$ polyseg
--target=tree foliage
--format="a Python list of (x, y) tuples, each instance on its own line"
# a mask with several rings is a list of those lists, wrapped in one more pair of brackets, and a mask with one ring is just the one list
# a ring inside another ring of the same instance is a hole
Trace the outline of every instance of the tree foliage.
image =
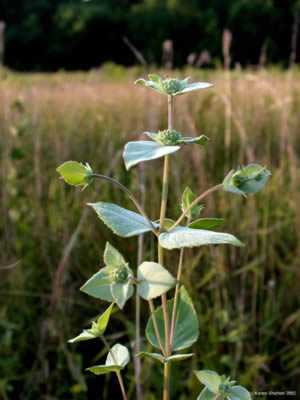
[(8, 66), (19, 69), (35, 69), (54, 70), (59, 68), (72, 69), (85, 69), (97, 66), (106, 61), (112, 61), (130, 66), (136, 62), (134, 56), (122, 39), (125, 35), (140, 50), (149, 62), (161, 63), (162, 55), (162, 42), (167, 39), (173, 39), (175, 49), (174, 62), (177, 67), (185, 64), (188, 55), (193, 52), (199, 53), (205, 49), (209, 50), (214, 60), (222, 58), (221, 34), (226, 27), (233, 32), (232, 51), (232, 60), (243, 64), (257, 64), (262, 47), (267, 45), (268, 62), (288, 61), (293, 23), (295, 14), (300, 12), (299, 0), (209, 0), (118, 0), (28, 0), (21, 2), (14, 0), (0, 0), (1, 17), (6, 23), (6, 46), (5, 61)]

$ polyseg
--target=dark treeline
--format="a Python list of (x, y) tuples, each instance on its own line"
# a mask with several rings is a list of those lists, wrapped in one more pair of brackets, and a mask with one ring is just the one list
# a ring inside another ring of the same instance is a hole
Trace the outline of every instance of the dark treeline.
[(209, 50), (212, 60), (212, 66), (222, 59), (222, 31), (229, 28), (233, 35), (231, 49), (232, 63), (239, 62), (244, 66), (258, 63), (262, 48), (266, 49), (268, 63), (280, 63), (284, 66), (288, 65), (291, 48), (291, 39), (300, 10), (300, 0), (294, 0), (76, 0), (0, 0), (0, 19), (6, 23), (5, 40), (5, 64), (12, 68), (24, 70), (86, 69), (98, 66), (107, 60), (126, 65), (131, 65), (137, 62), (133, 53), (123, 41), (124, 35), (140, 51), (148, 62), (162, 64), (162, 43), (167, 39), (172, 39), (174, 46), (174, 65), (181, 66), (185, 64), (189, 54), (193, 52), (198, 54), (205, 50)]

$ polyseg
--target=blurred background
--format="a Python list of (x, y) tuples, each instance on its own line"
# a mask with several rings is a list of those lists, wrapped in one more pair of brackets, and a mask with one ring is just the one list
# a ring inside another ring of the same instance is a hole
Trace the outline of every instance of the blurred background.
[[(300, 391), (300, 266), (300, 185), (299, 180), (300, 128), (300, 2), (295, 0), (118, 0), (0, 0), (0, 210), (1, 214), (0, 235), (0, 399), (53, 400), (118, 399), (120, 394), (114, 374), (96, 377), (84, 371), (89, 366), (104, 363), (106, 353), (100, 342), (93, 341), (70, 345), (66, 342), (88, 326), (108, 305), (79, 292), (79, 287), (103, 265), (102, 253), (107, 240), (121, 251), (134, 270), (137, 262), (138, 238), (122, 239), (113, 235), (85, 204), (90, 201), (109, 201), (133, 210), (130, 200), (115, 187), (97, 181), (83, 192), (59, 181), (55, 168), (66, 160), (89, 162), (95, 172), (109, 175), (120, 181), (139, 197), (153, 220), (158, 218), (162, 169), (161, 160), (139, 166), (126, 173), (122, 158), (122, 150), (127, 141), (145, 139), (143, 132), (165, 129), (167, 122), (167, 99), (155, 92), (133, 84), (134, 80), (151, 72), (171, 77), (191, 77), (191, 81), (209, 81), (215, 87), (176, 98), (174, 127), (187, 136), (206, 134), (211, 139), (206, 149), (188, 145), (173, 156), (167, 217), (179, 216), (181, 195), (187, 185), (197, 194), (222, 181), (231, 168), (255, 162), (272, 170), (272, 177), (262, 192), (245, 199), (226, 192), (215, 193), (206, 203), (202, 216), (225, 218), (224, 231), (232, 233), (248, 245), (243, 250), (222, 245), (186, 250), (183, 282), (191, 295), (199, 316), (201, 336), (192, 349), (196, 356), (172, 367), (172, 400), (197, 399), (202, 386), (192, 374), (193, 369), (213, 369), (236, 378), (251, 391)], [(113, 313), (106, 337), (112, 345), (116, 340), (133, 349), (135, 305), (132, 299), (123, 311)], [(150, 360), (143, 360), (142, 381), (146, 400), (161, 398), (162, 368)], [(129, 399), (136, 399), (133, 363), (123, 371)], [(149, 234), (144, 237), (143, 260), (156, 259), (155, 240)], [(167, 252), (168, 269), (175, 275), (179, 253)], [(148, 321), (148, 306), (142, 302), (142, 329)], [(147, 341), (142, 337), (142, 350), (151, 351)]]

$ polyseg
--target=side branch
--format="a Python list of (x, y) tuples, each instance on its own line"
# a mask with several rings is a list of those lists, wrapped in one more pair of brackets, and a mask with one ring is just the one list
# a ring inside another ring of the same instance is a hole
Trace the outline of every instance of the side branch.
[(205, 192), (196, 198), (182, 214), (178, 219), (167, 231), (167, 232), (171, 232), (175, 227), (177, 227), (184, 218), (188, 213), (198, 202), (204, 198), (209, 194), (223, 187), (223, 184), (219, 184), (209, 189)]
[(144, 217), (151, 228), (152, 232), (157, 236), (158, 236), (158, 232), (154, 226), (150, 219), (136, 198), (126, 187), (116, 180), (107, 176), (99, 174), (93, 174), (89, 176), (93, 177), (103, 179), (115, 184), (118, 186), (128, 195), (139, 211), (143, 216)]

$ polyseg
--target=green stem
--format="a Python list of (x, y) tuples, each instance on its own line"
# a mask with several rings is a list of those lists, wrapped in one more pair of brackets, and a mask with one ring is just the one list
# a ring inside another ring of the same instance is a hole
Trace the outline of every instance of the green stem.
[[(123, 398), (123, 400), (127, 400), (126, 392), (125, 389), (122, 377), (120, 371), (116, 371), (116, 374), (118, 379), (122, 394)], [(109, 344), (103, 335), (100, 336), (100, 337), (111, 356), (115, 365), (118, 365), (118, 363), (115, 357)]]
[(162, 352), (165, 357), (166, 357), (166, 355), (163, 344), (161, 338), (157, 322), (157, 320), (154, 307), (153, 302), (152, 300), (149, 300), (149, 305), (152, 317), (153, 322), (156, 335), (158, 341)]
[(172, 316), (171, 328), (170, 339), (170, 346), (172, 350), (173, 339), (174, 337), (175, 324), (176, 310), (177, 308), (178, 296), (180, 284), (181, 275), (183, 262), (184, 248), (181, 248), (180, 253), (179, 263), (178, 268), (177, 279), (177, 283), (175, 289), (175, 293), (173, 309)]
[(169, 391), (170, 373), (170, 364), (169, 362), (165, 362), (164, 365), (164, 387), (163, 396), (163, 400), (169, 400)]
[(198, 202), (204, 198), (209, 194), (223, 187), (223, 184), (219, 184), (209, 189), (205, 192), (196, 198), (182, 214), (174, 224), (169, 228), (167, 232), (171, 232), (173, 229), (179, 225), (188, 213)]
[(107, 176), (99, 174), (92, 174), (91, 177), (93, 177), (103, 179), (108, 181), (117, 185), (128, 195), (135, 205), (139, 211), (144, 217), (148, 223), (151, 228), (151, 229), (156, 236), (158, 236), (158, 233), (156, 229), (148, 216), (136, 198), (126, 187), (116, 180)]

